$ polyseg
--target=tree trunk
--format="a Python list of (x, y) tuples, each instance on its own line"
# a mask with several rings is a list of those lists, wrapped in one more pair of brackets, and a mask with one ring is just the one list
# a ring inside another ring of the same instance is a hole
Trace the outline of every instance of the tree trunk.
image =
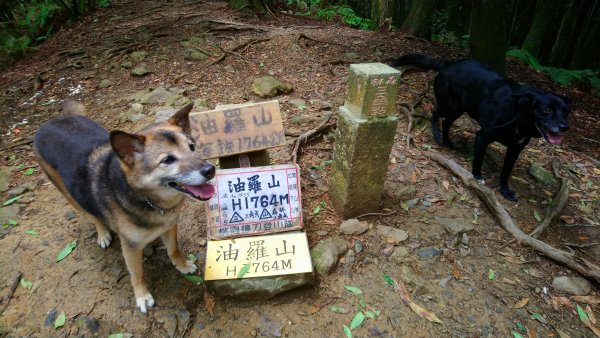
[(380, 28), (385, 25), (387, 26), (391, 25), (392, 8), (393, 4), (393, 0), (370, 0), (371, 4), (371, 10), (370, 17), (372, 24), (372, 28)]
[(407, 19), (402, 25), (402, 29), (418, 37), (425, 38), (430, 38), (431, 32), (431, 25), (433, 14), (437, 4), (437, 0), (421, 0), (417, 1), (413, 1), (410, 12)]
[(470, 17), (471, 13), (471, 8), (472, 0), (451, 0), (447, 2), (450, 12), (447, 25), (447, 31), (454, 32), (457, 38), (464, 36), (469, 34)]
[(399, 27), (401, 26), (408, 16), (413, 0), (394, 0), (392, 7), (392, 22), (394, 26)]
[(600, 41), (600, 4), (598, 0), (596, 0), (591, 4), (584, 26), (580, 32), (570, 65), (570, 69), (585, 69), (587, 68), (599, 70), (600, 66), (600, 46), (597, 41)]
[(509, 46), (521, 46), (523, 43), (528, 33), (529, 28), (534, 16), (535, 2), (530, 0), (515, 0), (511, 12), (509, 13), (511, 18), (512, 18), (508, 35), (508, 42)]
[(558, 6), (560, 1), (558, 0), (538, 0), (536, 5), (534, 17), (528, 33), (523, 43), (522, 48), (528, 51), (534, 56), (539, 57), (543, 41), (549, 27), (555, 18)]
[(470, 42), (471, 48), (471, 56), (476, 59), (494, 68), (503, 75), (505, 67), (505, 53), (508, 41), (507, 36), (508, 27), (507, 22), (507, 3), (502, 0), (474, 0), (472, 9), (470, 26), (471, 38)]
[(575, 41), (577, 22), (584, 2), (579, 0), (568, 0), (566, 6), (558, 34), (552, 49), (549, 62), (550, 66), (561, 67), (568, 65), (569, 58)]
[(254, 10), (260, 13), (264, 13), (266, 10), (265, 0), (228, 0), (229, 5), (232, 9), (236, 10), (240, 10), (246, 8), (246, 7), (250, 7), (254, 8)]

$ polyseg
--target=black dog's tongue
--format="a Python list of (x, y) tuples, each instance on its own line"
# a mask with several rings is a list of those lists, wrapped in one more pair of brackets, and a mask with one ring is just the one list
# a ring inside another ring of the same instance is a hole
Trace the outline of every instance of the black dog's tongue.
[(558, 144), (562, 142), (563, 136), (558, 134), (550, 133), (552, 132), (547, 132), (546, 135), (549, 143), (552, 144)]
[(215, 191), (215, 189), (213, 185), (206, 183), (205, 184), (197, 185), (184, 185), (187, 190), (188, 190), (195, 196), (205, 200), (210, 199), (213, 195)]

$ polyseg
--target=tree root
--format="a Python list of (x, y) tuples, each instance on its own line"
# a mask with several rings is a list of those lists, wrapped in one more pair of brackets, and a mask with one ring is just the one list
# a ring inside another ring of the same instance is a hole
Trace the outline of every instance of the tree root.
[(333, 113), (328, 115), (324, 121), (316, 127), (306, 132), (301, 135), (295, 140), (295, 144), (292, 153), (292, 158), (293, 163), (297, 163), (297, 161), (299, 154), (300, 145), (306, 143), (311, 139), (321, 134), (336, 124), (335, 122), (329, 122), (336, 113)]
[(570, 180), (567, 178), (560, 176), (559, 171), (559, 164), (558, 160), (554, 160), (552, 166), (555, 177), (560, 178), (561, 182), (560, 189), (554, 197), (550, 205), (547, 209), (542, 223), (535, 228), (529, 235), (535, 238), (539, 238), (539, 237), (548, 226), (555, 222), (564, 208), (568, 199)]
[(349, 48), (349, 46), (345, 44), (337, 42), (327, 41), (320, 40), (309, 36), (304, 33), (301, 33), (297, 36), (296, 41), (297, 42), (303, 38), (309, 40), (309, 41), (313, 41), (318, 43), (327, 44), (331, 44), (340, 46), (344, 47)]
[(229, 50), (223, 50), (223, 54), (218, 58), (214, 61), (209, 64), (209, 66), (212, 66), (224, 60), (228, 54), (239, 55), (241, 55), (235, 52), (241, 49), (249, 47), (250, 45), (264, 42), (269, 41), (272, 39), (270, 38), (264, 38), (260, 39), (251, 39), (244, 42), (236, 46)]
[(540, 253), (565, 266), (573, 270), (578, 272), (583, 276), (600, 284), (600, 267), (589, 261), (572, 253), (557, 249), (551, 246), (546, 243), (524, 233), (521, 229), (517, 227), (508, 213), (495, 196), (494, 191), (487, 187), (479, 184), (468, 171), (454, 161), (434, 151), (427, 152), (428, 156), (449, 170), (461, 179), (465, 185), (471, 188), (485, 204), (504, 229), (517, 239), (517, 241), (527, 244)]
[(406, 135), (407, 144), (407, 148), (409, 148), (412, 137), (411, 131), (413, 123), (413, 117), (415, 114), (415, 108), (420, 105), (425, 97), (429, 91), (431, 85), (431, 81), (427, 83), (426, 87), (423, 91), (419, 92), (415, 98), (412, 102), (400, 102), (400, 108), (404, 109), (407, 113), (409, 122), (408, 123), (407, 131)]

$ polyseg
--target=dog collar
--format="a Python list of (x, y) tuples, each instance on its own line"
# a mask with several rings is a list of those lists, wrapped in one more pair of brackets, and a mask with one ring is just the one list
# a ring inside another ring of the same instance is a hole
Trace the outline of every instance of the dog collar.
[(145, 198), (145, 202), (153, 209), (162, 215), (174, 209), (175, 208), (168, 209), (166, 210), (161, 208), (147, 198)]

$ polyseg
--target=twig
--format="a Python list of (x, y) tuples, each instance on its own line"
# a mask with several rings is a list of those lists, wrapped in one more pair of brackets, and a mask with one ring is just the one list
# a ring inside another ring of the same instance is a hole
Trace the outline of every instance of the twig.
[(583, 276), (596, 282), (600, 282), (600, 267), (582, 257), (576, 255), (553, 247), (544, 242), (527, 235), (516, 225), (506, 210), (500, 203), (496, 197), (493, 190), (480, 184), (473, 179), (470, 172), (452, 160), (434, 151), (429, 151), (428, 156), (458, 176), (463, 182), (466, 185), (472, 189), (484, 203), (496, 218), (502, 227), (512, 235), (520, 242), (527, 244), (540, 253), (556, 261), (573, 270), (578, 272)]
[(212, 66), (224, 60), (227, 55), (227, 54), (231, 53), (237, 55), (241, 55), (233, 52), (239, 51), (238, 50), (251, 45), (251, 44), (258, 43), (266, 42), (271, 40), (271, 38), (263, 38), (261, 39), (251, 39), (244, 42), (236, 46), (229, 50), (224, 50), (223, 54), (218, 58), (214, 61), (209, 64), (209, 66)]
[(397, 213), (399, 211), (395, 210), (388, 213), (367, 213), (357, 216), (353, 217), (356, 218), (358, 218), (370, 216), (389, 216)]
[(600, 168), (600, 160), (598, 160), (588, 155), (578, 151), (572, 150), (572, 152), (588, 160), (597, 167)]
[(10, 288), (9, 291), (8, 295), (6, 297), (6, 301), (4, 305), (0, 311), (0, 316), (7, 309), (16, 289), (18, 286), (20, 282), (22, 276), (22, 272), (17, 272), (13, 280), (13, 283)]
[(570, 181), (569, 179), (561, 176), (559, 172), (559, 164), (558, 160), (554, 160), (552, 166), (555, 177), (560, 178), (561, 180), (561, 185), (559, 190), (553, 198), (551, 203), (547, 209), (544, 218), (543, 222), (534, 229), (529, 235), (535, 238), (539, 238), (539, 237), (548, 226), (555, 222), (567, 203), (569, 191)]
[(293, 163), (297, 163), (298, 154), (299, 150), (301, 144), (306, 143), (310, 139), (333, 126), (336, 123), (328, 123), (334, 115), (337, 114), (333, 113), (326, 116), (328, 117), (319, 125), (315, 128), (308, 131), (299, 136), (295, 141), (295, 144), (292, 153), (292, 159)]
[(330, 44), (337, 45), (349, 48), (349, 46), (345, 44), (337, 42), (329, 41), (325, 41), (310, 37), (304, 33), (300, 33), (296, 39), (296, 43), (297, 42), (302, 38), (312, 41), (325, 44)]
[(409, 103), (407, 102), (401, 102), (400, 107), (404, 109), (407, 113), (408, 117), (408, 124), (406, 137), (407, 139), (407, 146), (409, 149), (412, 136), (411, 131), (413, 123), (413, 117), (415, 113), (414, 109), (421, 104), (423, 100), (429, 91), (431, 83), (432, 82), (428, 82), (424, 90), (418, 93), (413, 101)]
[(598, 242), (582, 244), (578, 244), (566, 242), (561, 243), (565, 246), (576, 248), (586, 248), (598, 245), (600, 245), (600, 243)]

